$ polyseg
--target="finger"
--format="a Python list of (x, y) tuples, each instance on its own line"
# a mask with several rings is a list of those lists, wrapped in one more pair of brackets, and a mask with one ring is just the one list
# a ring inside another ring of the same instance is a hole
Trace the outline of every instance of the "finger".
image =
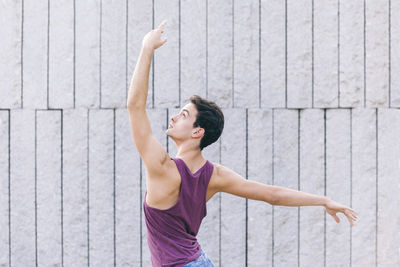
[(339, 223), (340, 221), (340, 220), (335, 213), (333, 216), (336, 222)]
[(162, 21), (158, 28), (159, 29), (163, 30), (165, 25), (167, 22), (165, 19), (164, 21)]
[(164, 44), (167, 40), (167, 38), (164, 39), (162, 44)]

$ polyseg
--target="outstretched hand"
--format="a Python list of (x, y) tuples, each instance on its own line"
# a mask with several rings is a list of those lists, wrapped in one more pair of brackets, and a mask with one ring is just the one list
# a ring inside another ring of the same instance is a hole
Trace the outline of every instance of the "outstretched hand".
[(146, 34), (143, 39), (142, 44), (143, 47), (147, 47), (152, 49), (154, 50), (158, 48), (164, 44), (167, 40), (167, 38), (161, 39), (161, 35), (164, 31), (164, 27), (166, 23), (166, 20), (165, 20), (157, 27), (159, 28), (154, 29)]
[(347, 218), (352, 226), (354, 226), (353, 220), (354, 221), (356, 221), (358, 218), (357, 214), (354, 209), (352, 209), (344, 205), (338, 203), (330, 199), (329, 199), (327, 203), (325, 205), (326, 212), (332, 216), (338, 224), (340, 221), (340, 220), (336, 214), (338, 212), (342, 212)]

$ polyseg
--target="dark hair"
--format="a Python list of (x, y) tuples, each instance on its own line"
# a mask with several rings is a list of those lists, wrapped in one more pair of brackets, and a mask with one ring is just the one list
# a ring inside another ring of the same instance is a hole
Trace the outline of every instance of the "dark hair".
[(221, 110), (216, 103), (210, 100), (201, 97), (197, 95), (192, 95), (189, 99), (191, 103), (195, 105), (198, 112), (196, 117), (196, 121), (194, 122), (193, 127), (199, 127), (204, 128), (205, 132), (200, 142), (200, 150), (217, 141), (222, 133), (224, 126), (224, 116)]

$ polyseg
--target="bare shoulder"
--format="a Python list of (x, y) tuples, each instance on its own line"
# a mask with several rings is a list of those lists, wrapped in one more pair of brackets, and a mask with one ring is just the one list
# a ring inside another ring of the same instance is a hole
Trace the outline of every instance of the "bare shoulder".
[(212, 163), (214, 166), (212, 175), (208, 186), (210, 190), (215, 191), (215, 193), (220, 192), (221, 186), (221, 179), (226, 171), (227, 169), (228, 168), (218, 163), (216, 163), (212, 162)]

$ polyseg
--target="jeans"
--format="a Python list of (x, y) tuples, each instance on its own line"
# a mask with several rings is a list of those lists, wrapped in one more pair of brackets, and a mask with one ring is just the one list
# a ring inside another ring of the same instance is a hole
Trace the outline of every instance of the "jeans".
[(183, 267), (214, 267), (214, 266), (211, 260), (202, 250), (201, 253), (201, 254), (197, 259), (190, 262), (184, 265)]

